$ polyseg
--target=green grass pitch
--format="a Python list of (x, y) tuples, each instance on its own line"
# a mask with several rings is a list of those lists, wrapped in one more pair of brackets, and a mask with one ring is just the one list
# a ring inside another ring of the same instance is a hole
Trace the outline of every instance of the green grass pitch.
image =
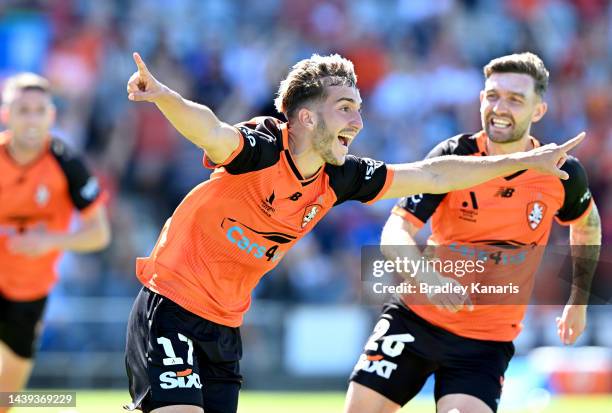
[[(282, 392), (254, 392), (246, 391), (241, 393), (239, 413), (342, 413), (344, 394), (337, 392), (304, 393)], [(121, 391), (77, 391), (77, 408), (18, 408), (10, 411), (16, 413), (100, 413), (125, 412), (121, 407), (129, 398), (128, 393)], [(603, 413), (612, 411), (612, 395), (607, 396), (589, 396), (553, 397), (549, 405), (544, 410), (520, 409), (500, 409), (498, 413)], [(433, 401), (418, 398), (409, 403), (401, 412), (406, 413), (435, 413)]]

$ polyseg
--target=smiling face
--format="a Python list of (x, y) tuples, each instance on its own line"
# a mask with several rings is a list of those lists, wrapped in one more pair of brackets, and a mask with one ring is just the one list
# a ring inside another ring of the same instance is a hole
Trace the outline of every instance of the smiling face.
[(28, 151), (32, 151), (39, 150), (44, 144), (55, 118), (55, 110), (50, 97), (48, 93), (36, 88), (17, 90), (10, 102), (6, 102), (2, 109), (2, 119), (12, 134), (12, 142), (17, 148)]
[(312, 110), (316, 113), (316, 124), (312, 141), (313, 148), (325, 162), (334, 165), (343, 165), (350, 144), (363, 127), (363, 123), (360, 111), (362, 101), (358, 90), (354, 87), (342, 86), (328, 86), (327, 91), (327, 97), (321, 102), (313, 104)]
[(540, 120), (546, 111), (546, 105), (535, 91), (533, 78), (527, 74), (515, 73), (494, 73), (486, 79), (485, 88), (480, 95), (480, 109), (482, 126), (490, 140), (497, 143), (508, 143), (517, 141), (529, 135), (531, 124)]

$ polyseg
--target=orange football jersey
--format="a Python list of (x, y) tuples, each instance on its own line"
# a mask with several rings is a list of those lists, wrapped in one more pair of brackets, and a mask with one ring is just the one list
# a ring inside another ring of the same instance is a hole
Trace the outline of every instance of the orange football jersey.
[(49, 138), (46, 147), (39, 157), (26, 165), (18, 165), (8, 153), (7, 144), (11, 138), (7, 131), (0, 133), (0, 294), (11, 300), (20, 301), (27, 301), (41, 298), (48, 294), (58, 276), (54, 268), (61, 253), (57, 251), (33, 258), (11, 253), (7, 248), (7, 241), (13, 234), (37, 230), (64, 231), (68, 229), (72, 215), (76, 208), (82, 214), (87, 214), (94, 209), (100, 199), (100, 189), (96, 178), (91, 175), (81, 160), (73, 155), (62, 141)]
[[(420, 228), (431, 217), (432, 233), (427, 243), (442, 246), (450, 246), (455, 251), (465, 250), (474, 251), (481, 245), (483, 250), (490, 250), (491, 246), (513, 246), (525, 249), (530, 246), (546, 246), (554, 219), (565, 226), (589, 213), (592, 202), (585, 171), (576, 158), (569, 157), (562, 168), (570, 175), (570, 180), (563, 180), (531, 170), (520, 171), (512, 175), (491, 180), (477, 186), (444, 194), (421, 194), (403, 198), (392, 211)], [(415, 305), (405, 296), (404, 301), (413, 311), (426, 320), (459, 335), (476, 339), (506, 341), (514, 339), (520, 331), (527, 305), (476, 305), (472, 312), (465, 310), (454, 313), (438, 309), (432, 305)], [(486, 156), (486, 134), (482, 131), (474, 135), (461, 135), (442, 142), (431, 151), (428, 157), (454, 154), (466, 156)], [(534, 253), (535, 259), (520, 267), (526, 274), (515, 277), (525, 282), (525, 277), (533, 277), (539, 263), (542, 247)], [(501, 267), (486, 273), (492, 276), (512, 277), (510, 263), (503, 261), (493, 262), (489, 260), (488, 265)], [(540, 146), (539, 142), (534, 139), (534, 146)]]
[(205, 157), (205, 165), (214, 169), (210, 179), (195, 187), (184, 199), (164, 226), (150, 257), (137, 259), (137, 276), (146, 287), (170, 299), (189, 311), (211, 321), (232, 327), (239, 326), (251, 302), (251, 293), (262, 276), (276, 266), (287, 251), (314, 227), (333, 206), (348, 200), (374, 202), (384, 193), (391, 180), (391, 173), (382, 162), (348, 155), (343, 166), (324, 165), (313, 177), (304, 180), (294, 163), (288, 148), (288, 125), (270, 117), (260, 117), (236, 126), (240, 136), (240, 145), (223, 165), (214, 165)]

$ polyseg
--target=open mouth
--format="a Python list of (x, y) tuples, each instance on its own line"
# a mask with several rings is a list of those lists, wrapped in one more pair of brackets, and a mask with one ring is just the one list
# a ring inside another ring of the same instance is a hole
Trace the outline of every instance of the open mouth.
[(338, 135), (338, 139), (342, 146), (348, 147), (352, 139), (352, 138), (346, 135)]
[(506, 118), (499, 117), (493, 116), (495, 117), (491, 117), (490, 122), (491, 125), (499, 129), (506, 129), (511, 127), (512, 125), (512, 121)]

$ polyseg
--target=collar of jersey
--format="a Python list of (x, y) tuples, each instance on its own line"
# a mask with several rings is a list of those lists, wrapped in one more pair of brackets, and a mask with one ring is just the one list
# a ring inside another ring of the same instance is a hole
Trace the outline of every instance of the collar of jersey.
[[(486, 131), (482, 130), (476, 134), (475, 137), (479, 152), (482, 156), (486, 156), (488, 155), (486, 143), (487, 139)], [(534, 148), (540, 147), (541, 143), (536, 139), (534, 137), (530, 137), (532, 143)]]
[(288, 124), (283, 122), (280, 126), (282, 137), (282, 147), (286, 164), (292, 172), (292, 174), (298, 182), (299, 181), (303, 187), (315, 181), (321, 174), (324, 168), (322, 167), (319, 168), (312, 177), (306, 179), (302, 176), (293, 159), (289, 149), (288, 134)]

